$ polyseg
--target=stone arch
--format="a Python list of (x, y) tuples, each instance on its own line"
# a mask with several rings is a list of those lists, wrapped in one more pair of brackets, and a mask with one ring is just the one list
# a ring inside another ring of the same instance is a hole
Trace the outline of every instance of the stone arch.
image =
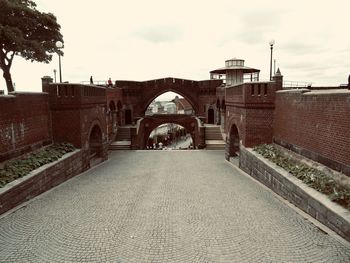
[(103, 157), (103, 133), (101, 127), (101, 126), (98, 121), (95, 121), (91, 126), (91, 128), (89, 132), (88, 142), (89, 158), (90, 162), (94, 159)]
[(148, 95), (147, 93), (147, 98), (145, 98), (145, 103), (143, 106), (143, 113), (146, 112), (146, 111), (148, 107), (154, 99), (163, 94), (167, 92), (172, 92), (176, 93), (180, 95), (188, 101), (192, 107), (195, 113), (198, 113), (199, 111), (198, 107), (198, 103), (194, 97), (193, 95), (187, 94), (183, 90), (174, 88), (170, 88), (165, 86), (164, 87), (152, 92), (151, 90), (149, 93)]
[(228, 159), (231, 157), (239, 157), (240, 153), (240, 139), (239, 132), (238, 128), (235, 123), (233, 123), (230, 128), (226, 140), (226, 158)]
[[(182, 136), (187, 136), (185, 135), (190, 134), (192, 147), (193, 147), (193, 134), (190, 133), (190, 131), (181, 125), (182, 124), (171, 122), (167, 122), (163, 124), (174, 124), (180, 126), (182, 129), (174, 131), (169, 134), (169, 133), (165, 136), (166, 138), (165, 140), (169, 139), (168, 140), (168, 142), (170, 141), (171, 143), (176, 142), (178, 138)], [(152, 133), (154, 131), (159, 127), (163, 125), (161, 124), (152, 130), (147, 140), (146, 146), (148, 146), (152, 147), (152, 143), (155, 142), (150, 136)], [(163, 145), (166, 146), (166, 141), (165, 141)]]
[(139, 133), (139, 145), (140, 149), (145, 149), (147, 141), (152, 131), (157, 127), (163, 124), (168, 123), (172, 123), (177, 124), (185, 128), (187, 132), (191, 134), (193, 145), (197, 147), (200, 142), (199, 135), (199, 121), (194, 117), (186, 115), (175, 115), (167, 114), (162, 116), (148, 116), (143, 119), (140, 124)]
[(213, 106), (210, 105), (207, 110), (207, 123), (210, 124), (214, 124), (215, 120), (215, 111), (213, 107)]

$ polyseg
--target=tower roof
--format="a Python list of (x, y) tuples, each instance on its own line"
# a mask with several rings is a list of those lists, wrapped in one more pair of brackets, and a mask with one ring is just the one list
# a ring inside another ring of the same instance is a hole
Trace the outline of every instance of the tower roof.
[(226, 71), (237, 70), (243, 70), (243, 73), (251, 73), (260, 72), (260, 70), (258, 69), (253, 68), (244, 66), (228, 66), (220, 68), (210, 71), (210, 73), (221, 74), (226, 74)]
[(245, 73), (251, 73), (260, 72), (260, 70), (258, 69), (253, 68), (245, 66), (244, 65), (244, 61), (243, 59), (233, 58), (225, 61), (225, 67), (220, 68), (210, 71), (211, 74), (226, 74), (228, 70), (229, 71), (233, 71), (242, 70), (244, 74)]

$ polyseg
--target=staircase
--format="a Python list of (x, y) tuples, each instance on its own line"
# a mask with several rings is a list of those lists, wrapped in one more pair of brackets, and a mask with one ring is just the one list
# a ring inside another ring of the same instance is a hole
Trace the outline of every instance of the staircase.
[(209, 150), (224, 150), (225, 148), (225, 143), (222, 136), (220, 128), (220, 126), (212, 125), (205, 125), (205, 137), (206, 149)]
[(109, 145), (109, 150), (130, 150), (131, 148), (131, 142), (130, 127), (119, 127), (117, 131), (116, 140)]

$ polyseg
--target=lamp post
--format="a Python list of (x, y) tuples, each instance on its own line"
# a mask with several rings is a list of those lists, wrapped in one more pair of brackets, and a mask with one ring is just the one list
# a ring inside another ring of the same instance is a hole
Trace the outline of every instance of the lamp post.
[(53, 70), (54, 74), (54, 80), (56, 84), (56, 74), (57, 70), (55, 69)]
[[(60, 79), (60, 83), (62, 83), (62, 79), (61, 64), (61, 56), (59, 52), (58, 51), (59, 59), (59, 71)], [(56, 43), (56, 47), (60, 49), (63, 48), (63, 43), (61, 41), (57, 41)]]
[(274, 40), (270, 40), (269, 43), (271, 52), (270, 57), (270, 82), (272, 79), (272, 58), (273, 50), (273, 46), (275, 43), (275, 41)]

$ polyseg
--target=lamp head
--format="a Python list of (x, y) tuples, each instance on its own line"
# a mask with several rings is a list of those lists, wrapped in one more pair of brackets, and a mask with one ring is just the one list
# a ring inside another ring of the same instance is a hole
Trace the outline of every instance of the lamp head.
[(273, 46), (275, 44), (275, 40), (270, 40), (269, 43), (270, 46)]
[(56, 47), (59, 48), (63, 48), (63, 43), (61, 41), (57, 41), (56, 43)]

